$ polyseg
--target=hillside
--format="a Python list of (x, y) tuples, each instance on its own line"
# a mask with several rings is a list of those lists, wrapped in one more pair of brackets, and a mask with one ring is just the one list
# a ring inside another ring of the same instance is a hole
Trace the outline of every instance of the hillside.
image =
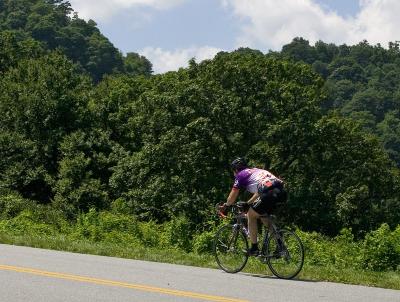
[(264, 54), (258, 50), (242, 49), (229, 53), (221, 52), (214, 59), (197, 63), (192, 59), (188, 68), (159, 75), (151, 75), (151, 62), (134, 52), (123, 56), (100, 32), (93, 21), (86, 22), (78, 17), (66, 1), (19, 0), (0, 2), (0, 185), (2, 212), (7, 212), (9, 200), (22, 200), (51, 207), (72, 221), (82, 212), (115, 209), (143, 221), (165, 222), (182, 215), (188, 218), (194, 227), (212, 222), (210, 211), (214, 204), (225, 199), (233, 180), (227, 164), (236, 155), (246, 156), (253, 165), (267, 168), (284, 178), (290, 191), (290, 198), (282, 217), (286, 222), (310, 231), (316, 230), (334, 237), (343, 227), (350, 228), (359, 237), (385, 223), (396, 228), (400, 217), (399, 206), (400, 179), (398, 166), (399, 137), (399, 82), (397, 78), (399, 63), (399, 46), (393, 43), (389, 49), (363, 43), (353, 46), (337, 46), (321, 42), (312, 47), (304, 39), (297, 39), (282, 48), (282, 52)]
[(74, 12), (68, 1), (60, 0), (0, 0), (0, 31), (3, 33), (7, 32), (20, 42), (32, 39), (39, 42), (40, 47), (45, 51), (52, 51), (57, 50), (64, 54), (72, 61), (82, 67), (97, 83), (104, 75), (116, 73), (150, 74), (152, 68), (150, 62), (145, 58), (133, 53), (123, 56), (119, 50), (98, 30), (96, 23), (92, 20), (86, 21), (78, 17), (78, 14)]
[(289, 44), (285, 45), (279, 55), (312, 65), (313, 69), (325, 79), (325, 87), (327, 98), (322, 105), (325, 111), (337, 110), (342, 114), (360, 123), (366, 131), (378, 136), (385, 149), (393, 160), (400, 166), (400, 50), (398, 42), (390, 43), (388, 48), (384, 48), (380, 45), (370, 45), (366, 40), (354, 46), (327, 44), (321, 41), (311, 46), (308, 41), (298, 37)]

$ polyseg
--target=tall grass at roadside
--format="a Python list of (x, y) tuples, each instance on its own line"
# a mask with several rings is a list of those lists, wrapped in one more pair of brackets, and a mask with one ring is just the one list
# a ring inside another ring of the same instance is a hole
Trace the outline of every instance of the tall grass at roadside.
[[(210, 223), (206, 229), (194, 227), (185, 217), (177, 217), (163, 224), (158, 224), (152, 221), (145, 222), (136, 220), (133, 216), (107, 211), (100, 212), (93, 210), (79, 215), (75, 221), (69, 223), (61, 213), (51, 207), (34, 205), (26, 206), (22, 200), (15, 202), (2, 199), (0, 203), (1, 216), (0, 223), (0, 242), (4, 243), (75, 252), (118, 257), (217, 268), (212, 252), (213, 239), (217, 226)], [(356, 240), (349, 229), (344, 229), (336, 238), (329, 238), (315, 232), (311, 233), (296, 231), (302, 239), (306, 250), (305, 265), (299, 279), (316, 280), (323, 280), (400, 289), (400, 225), (393, 231), (384, 223), (380, 228), (367, 234), (363, 240)], [(267, 267), (255, 259), (251, 259), (243, 272), (255, 274), (271, 275)]]
[[(210, 254), (205, 254), (189, 253), (176, 249), (169, 248), (165, 249), (142, 247), (108, 243), (104, 242), (93, 242), (82, 240), (74, 241), (63, 235), (53, 236), (24, 235), (18, 236), (0, 233), (0, 243), (25, 246), (96, 255), (117, 257), (130, 259), (151, 261), (176, 264), (210, 268), (217, 268), (214, 256)], [(400, 290), (400, 276), (399, 272), (376, 272), (372, 271), (338, 268), (332, 265), (321, 266), (313, 265), (306, 263), (302, 271), (296, 278), (297, 280), (314, 281), (327, 281), (378, 287)], [(261, 264), (257, 259), (250, 259), (245, 269), (240, 273), (250, 274), (262, 278), (274, 277), (266, 265)]]

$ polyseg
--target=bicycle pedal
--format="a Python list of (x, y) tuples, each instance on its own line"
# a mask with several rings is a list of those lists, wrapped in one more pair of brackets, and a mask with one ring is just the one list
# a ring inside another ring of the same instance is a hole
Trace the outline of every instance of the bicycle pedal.
[(255, 251), (252, 251), (248, 250), (247, 253), (248, 256), (252, 257), (256, 257), (260, 256), (260, 252), (259, 250)]
[(267, 257), (266, 259), (265, 255), (260, 254), (256, 257), (263, 263), (267, 263)]

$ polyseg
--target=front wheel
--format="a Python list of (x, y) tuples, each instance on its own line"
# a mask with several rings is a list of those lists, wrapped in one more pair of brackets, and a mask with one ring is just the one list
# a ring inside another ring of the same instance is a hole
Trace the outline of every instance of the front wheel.
[(236, 273), (242, 270), (246, 264), (248, 259), (248, 244), (247, 239), (244, 233), (235, 225), (223, 225), (217, 232), (215, 237), (214, 246), (214, 252), (217, 263), (221, 269), (229, 273)]
[(294, 232), (283, 229), (276, 234), (270, 235), (268, 239), (266, 251), (268, 265), (273, 274), (279, 278), (286, 279), (294, 278), (302, 269), (304, 261), (304, 247), (299, 237)]

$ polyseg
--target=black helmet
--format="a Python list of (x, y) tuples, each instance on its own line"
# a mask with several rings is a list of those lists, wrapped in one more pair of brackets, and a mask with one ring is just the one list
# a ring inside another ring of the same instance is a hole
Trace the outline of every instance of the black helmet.
[(237, 157), (231, 164), (231, 168), (234, 170), (240, 171), (245, 169), (249, 167), (248, 166), (247, 162), (244, 158), (240, 157)]

